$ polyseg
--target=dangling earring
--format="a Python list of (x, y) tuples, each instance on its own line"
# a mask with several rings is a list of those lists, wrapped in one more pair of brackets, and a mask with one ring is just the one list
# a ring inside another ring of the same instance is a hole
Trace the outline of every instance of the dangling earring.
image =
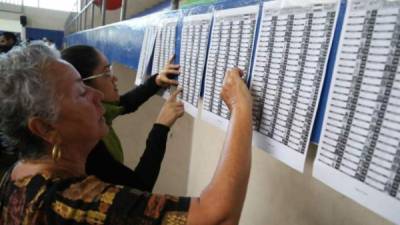
[(61, 149), (58, 144), (57, 144), (53, 146), (52, 153), (52, 158), (56, 163), (61, 157), (62, 153)]

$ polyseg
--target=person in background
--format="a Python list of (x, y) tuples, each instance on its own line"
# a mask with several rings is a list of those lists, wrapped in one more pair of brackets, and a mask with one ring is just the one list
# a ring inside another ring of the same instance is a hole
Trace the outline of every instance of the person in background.
[[(18, 157), (17, 154), (11, 147), (7, 146), (7, 144), (3, 139), (2, 135), (0, 135), (0, 178), (1, 178), (4, 172), (16, 161)], [(17, 43), (17, 38), (15, 34), (11, 32), (5, 32), (0, 35), (0, 54), (2, 53), (6, 53), (14, 47)]]
[(170, 128), (178, 118), (182, 116), (184, 112), (183, 105), (180, 101), (168, 100), (164, 105), (148, 136), (146, 143), (146, 148), (137, 166), (132, 170), (123, 164), (124, 159), (123, 150), (119, 139), (112, 127), (112, 121), (118, 116), (134, 112), (145, 102), (162, 88), (178, 84), (176, 80), (169, 79), (179, 75), (179, 65), (172, 64), (173, 58), (159, 74), (152, 76), (143, 84), (120, 96), (116, 85), (117, 79), (108, 60), (103, 53), (93, 47), (84, 45), (76, 45), (64, 49), (61, 53), (62, 58), (73, 65), (80, 74), (85, 84), (104, 93), (102, 104), (105, 109), (105, 116), (106, 122), (109, 128), (109, 132), (95, 147), (89, 154), (86, 164), (86, 172), (99, 178), (107, 182), (115, 184), (126, 185), (144, 191), (152, 191), (158, 177), (161, 165), (165, 152), (168, 132)]
[(40, 40), (43, 41), (48, 47), (52, 48), (57, 49), (56, 45), (55, 44), (52, 40), (47, 38), (48, 37), (44, 37)]
[(57, 47), (53, 40), (49, 39), (48, 40), (48, 46), (51, 48), (57, 49)]
[(11, 32), (5, 32), (0, 35), (0, 53), (6, 53), (10, 50), (16, 45), (17, 45), (17, 38), (15, 34)]
[[(221, 97), (231, 113), (229, 125), (220, 159), (211, 181), (198, 197), (178, 197), (148, 193), (127, 187), (105, 183), (94, 176), (87, 176), (85, 172), (85, 161), (91, 150), (108, 131), (108, 127), (103, 116), (104, 110), (101, 104), (104, 94), (84, 84), (78, 72), (70, 64), (59, 58), (57, 54), (44, 45), (31, 45), (27, 47), (14, 49), (7, 54), (0, 55), (0, 131), (10, 143), (14, 143), (21, 155), (21, 160), (7, 172), (0, 183), (0, 225), (19, 224), (37, 225), (42, 224), (98, 224), (129, 225), (160, 224), (167, 225), (194, 224), (199, 225), (238, 224), (246, 194), (251, 164), (252, 114), (252, 102), (250, 92), (241, 78), (244, 74), (238, 69), (232, 69), (226, 73), (221, 93)], [(171, 94), (171, 101), (176, 101), (179, 90)]]

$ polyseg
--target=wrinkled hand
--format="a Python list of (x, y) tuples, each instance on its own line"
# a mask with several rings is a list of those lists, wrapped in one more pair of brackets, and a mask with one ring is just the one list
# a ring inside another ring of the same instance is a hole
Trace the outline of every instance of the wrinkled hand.
[(228, 107), (231, 112), (236, 108), (239, 107), (246, 109), (251, 109), (252, 105), (252, 100), (250, 92), (245, 83), (242, 79), (243, 75), (243, 71), (237, 68), (234, 68), (227, 71), (223, 82), (223, 86), (220, 95), (222, 99)]
[(179, 100), (178, 101), (177, 96), (181, 93), (182, 89), (178, 88), (175, 92), (173, 92), (166, 102), (164, 104), (158, 116), (156, 123), (157, 123), (170, 127), (174, 124), (177, 119), (183, 116), (184, 112), (184, 107), (183, 103)]
[(174, 78), (180, 74), (179, 68), (180, 70), (180, 65), (176, 64), (173, 64), (174, 58), (175, 60), (175, 55), (173, 55), (169, 60), (162, 71), (157, 75), (156, 80), (156, 84), (160, 87), (168, 87), (171, 85), (177, 86), (178, 85), (178, 81), (174, 79)]

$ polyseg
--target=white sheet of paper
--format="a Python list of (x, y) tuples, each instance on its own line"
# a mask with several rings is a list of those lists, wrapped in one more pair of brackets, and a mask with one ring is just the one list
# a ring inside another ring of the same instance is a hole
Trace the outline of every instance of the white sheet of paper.
[(220, 93), (224, 76), (227, 69), (236, 66), (242, 69), (246, 78), (249, 72), (249, 66), (255, 38), (256, 24), (258, 16), (259, 5), (249, 6), (217, 11), (214, 14), (214, 21), (212, 31), (206, 70), (204, 97), (202, 112), (202, 119), (226, 131), (229, 118), (228, 108), (222, 101), (220, 97)]
[(141, 51), (138, 68), (136, 77), (135, 81), (135, 85), (139, 85), (144, 83), (145, 78), (147, 74), (146, 73), (149, 67), (151, 56), (153, 52), (157, 35), (157, 27), (155, 26), (151, 26), (145, 28), (144, 38), (142, 46)]
[(198, 113), (198, 103), (203, 75), (206, 61), (207, 47), (212, 17), (212, 13), (203, 14), (184, 17), (181, 39), (180, 61), (181, 73), (178, 78), (179, 82), (179, 86), (183, 88), (180, 98), (184, 103), (185, 107), (185, 111), (195, 118)]
[(162, 70), (169, 60), (175, 53), (176, 30), (177, 24), (179, 17), (172, 17), (170, 18), (166, 18), (162, 19), (158, 27), (157, 35), (156, 39), (153, 59), (152, 72), (153, 75), (158, 73)]
[[(253, 140), (253, 144), (269, 153), (286, 164), (299, 171), (303, 171), (314, 119), (325, 74), (325, 70), (332, 41), (338, 7), (338, 2), (326, 4), (310, 5), (306, 7), (282, 8), (278, 1), (264, 2), (260, 35), (265, 33), (268, 28), (268, 38), (258, 39), (255, 64), (253, 68), (251, 87), (253, 95), (273, 99), (273, 109), (264, 101), (254, 109), (255, 129)], [(318, 14), (317, 24), (313, 19), (306, 18), (306, 14), (311, 15)], [(296, 27), (295, 31), (288, 34), (279, 31), (293, 28), (294, 23)], [(300, 52), (312, 52), (313, 56), (300, 55)], [(281, 88), (273, 93), (269, 91), (273, 86)], [(272, 111), (272, 116), (264, 117), (265, 111)], [(263, 90), (255, 89), (254, 85), (263, 86)], [(311, 81), (306, 73), (310, 73), (314, 75)], [(263, 70), (265, 73), (254, 73), (255, 70)], [(260, 80), (265, 77), (266, 82), (260, 84)], [(321, 21), (325, 24), (323, 28), (319, 28)], [(310, 34), (306, 35), (305, 30), (309, 30)], [(279, 71), (276, 75), (269, 72)], [(318, 70), (321, 65), (324, 70)], [(284, 37), (275, 37), (282, 34)], [(322, 39), (325, 44), (320, 44)], [(286, 53), (283, 49), (289, 49)], [(315, 82), (318, 78), (321, 82)], [(265, 27), (265, 23), (270, 24)], [(281, 52), (278, 56), (276, 52)]]
[[(400, 157), (400, 118), (400, 109), (390, 102), (400, 102), (400, 96), (396, 96), (395, 88), (400, 86), (399, 73), (387, 71), (383, 72), (384, 67), (396, 67), (391, 59), (400, 51), (399, 47), (391, 44), (400, 41), (395, 39), (393, 33), (400, 31), (394, 29), (393, 23), (400, 25), (399, 21), (393, 22), (392, 16), (400, 14), (400, 1), (372, 0), (349, 0), (347, 7), (342, 36), (340, 42), (337, 57), (339, 62), (335, 66), (321, 137), (316, 159), (314, 163), (313, 176), (334, 189), (385, 218), (396, 224), (400, 224), (400, 197), (399, 188), (400, 178), (399, 161), (394, 159)], [(349, 41), (356, 37), (364, 37), (358, 40), (359, 44), (351, 51), (356, 53), (358, 57), (345, 57), (349, 50)], [(359, 17), (363, 19), (360, 21), (371, 21), (373, 26), (362, 22), (363, 29), (351, 29), (355, 25), (354, 20)], [(344, 99), (340, 96), (344, 89), (351, 90)], [(345, 83), (343, 71), (350, 72), (345, 75), (351, 77)], [(382, 29), (392, 34), (382, 36)], [(345, 70), (345, 66), (353, 66), (353, 70)], [(379, 40), (383, 37), (387, 40)], [(367, 51), (369, 47), (373, 51)], [(338, 104), (339, 100), (344, 104)], [(384, 23), (389, 23), (387, 27)], [(360, 68), (364, 64), (364, 69)]]

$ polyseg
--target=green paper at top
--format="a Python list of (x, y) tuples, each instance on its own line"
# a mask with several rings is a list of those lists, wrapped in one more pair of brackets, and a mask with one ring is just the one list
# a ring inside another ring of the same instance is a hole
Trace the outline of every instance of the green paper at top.
[(212, 4), (216, 2), (216, 0), (180, 0), (180, 8), (186, 8), (197, 5), (206, 4)]

